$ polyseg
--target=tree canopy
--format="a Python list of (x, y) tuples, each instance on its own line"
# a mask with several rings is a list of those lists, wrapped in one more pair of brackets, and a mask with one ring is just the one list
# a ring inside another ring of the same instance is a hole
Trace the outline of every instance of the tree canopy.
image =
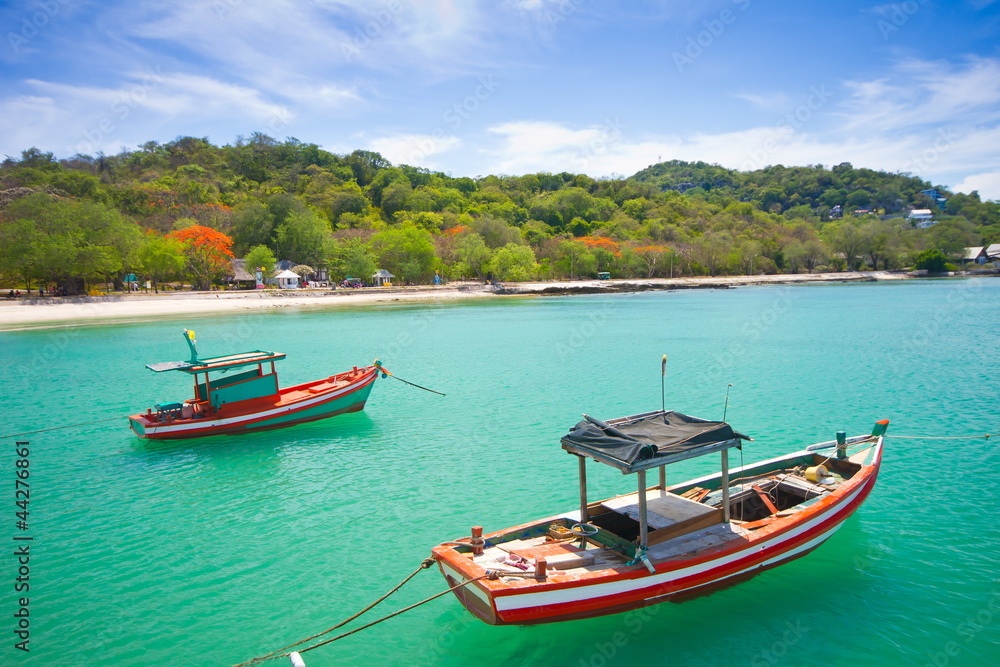
[[(587, 278), (605, 270), (620, 278), (912, 267), (924, 250), (938, 250), (956, 260), (967, 246), (1000, 242), (1000, 206), (973, 193), (954, 193), (912, 175), (857, 168), (852, 165), (787, 167), (778, 165), (743, 173), (703, 162), (666, 161), (626, 178), (598, 179), (568, 172), (462, 178), (410, 165), (394, 165), (375, 152), (359, 150), (342, 156), (292, 138), (282, 141), (257, 132), (221, 147), (198, 137), (181, 137), (166, 143), (151, 141), (116, 155), (78, 156), (62, 159), (32, 147), (0, 164), (0, 280), (60, 282), (78, 290), (86, 283), (116, 280), (121, 272), (137, 272), (156, 282), (183, 275), (202, 287), (228, 274), (228, 258), (268, 250), (274, 258), (330, 270), (331, 278), (368, 277), (379, 267), (398, 275), (396, 282), (425, 283), (437, 272), (449, 278)], [(915, 227), (906, 215), (913, 208), (931, 208), (937, 223), (925, 229)], [(180, 242), (186, 263), (178, 269), (178, 245), (163, 244), (163, 238)]]

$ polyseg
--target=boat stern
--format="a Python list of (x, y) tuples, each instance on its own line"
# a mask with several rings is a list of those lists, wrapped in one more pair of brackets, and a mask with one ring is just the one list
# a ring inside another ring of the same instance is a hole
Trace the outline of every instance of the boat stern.
[(128, 416), (129, 426), (136, 436), (142, 439), (145, 439), (149, 437), (146, 430), (149, 423), (145, 415), (139, 414), (141, 415), (132, 415)]

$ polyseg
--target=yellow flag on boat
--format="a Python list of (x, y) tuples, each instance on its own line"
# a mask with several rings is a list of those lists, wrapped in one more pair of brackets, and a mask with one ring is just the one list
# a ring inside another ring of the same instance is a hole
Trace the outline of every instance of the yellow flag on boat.
[(187, 330), (186, 332), (189, 339), (193, 341), (195, 340), (195, 332), (192, 330)]

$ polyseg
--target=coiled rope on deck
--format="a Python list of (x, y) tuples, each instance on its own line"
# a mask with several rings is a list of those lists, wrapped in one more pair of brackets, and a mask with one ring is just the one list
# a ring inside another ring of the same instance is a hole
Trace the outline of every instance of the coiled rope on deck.
[[(327, 634), (356, 619), (379, 604), (397, 591), (418, 573), (422, 570), (430, 567), (435, 563), (435, 558), (426, 558), (418, 568), (385, 594), (349, 618), (328, 629), (270, 653), (233, 666), (236, 667), (246, 667), (271, 660), (289, 657), (287, 650)], [(297, 652), (301, 654), (349, 636), (413, 609), (444, 595), (479, 580), (493, 576), (488, 573), (463, 582), (365, 625), (302, 649)]]

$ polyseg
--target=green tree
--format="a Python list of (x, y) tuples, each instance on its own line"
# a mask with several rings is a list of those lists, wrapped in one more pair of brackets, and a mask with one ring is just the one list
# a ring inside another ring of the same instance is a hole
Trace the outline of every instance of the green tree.
[(563, 240), (558, 244), (557, 253), (557, 265), (572, 281), (575, 277), (592, 276), (597, 272), (597, 259), (584, 242), (573, 240)]
[(469, 232), (458, 237), (455, 243), (455, 254), (460, 261), (469, 267), (470, 271), (480, 278), (485, 280), (486, 272), (486, 267), (492, 257), (492, 252), (480, 235), (474, 232)]
[(257, 270), (261, 270), (261, 278), (268, 278), (273, 275), (277, 260), (270, 248), (265, 245), (257, 245), (249, 250), (246, 254), (244, 259), (246, 271), (254, 276)]
[(136, 259), (136, 266), (137, 272), (146, 277), (153, 283), (154, 291), (158, 293), (158, 284), (168, 278), (180, 274), (183, 270), (186, 263), (183, 244), (178, 240), (162, 237), (151, 231), (137, 252)]
[(817, 239), (810, 239), (803, 241), (795, 239), (787, 247), (785, 253), (789, 267), (795, 272), (804, 269), (810, 274), (820, 264), (824, 261), (826, 254), (824, 247)]
[(334, 244), (328, 258), (331, 274), (340, 280), (350, 277), (360, 278), (367, 280), (375, 273), (378, 268), (369, 245), (358, 238), (348, 238)]
[(534, 276), (538, 269), (534, 254), (530, 247), (514, 243), (510, 243), (501, 248), (497, 249), (488, 265), (488, 270), (497, 280), (519, 282), (529, 280)]
[(233, 228), (234, 252), (242, 254), (259, 245), (267, 245), (273, 243), (274, 218), (268, 207), (257, 201), (242, 204), (234, 209), (233, 216)]
[(706, 269), (711, 276), (716, 276), (725, 263), (727, 254), (732, 243), (730, 235), (724, 232), (716, 232), (712, 231), (705, 234), (697, 240), (692, 250), (694, 259)]
[(822, 229), (823, 233), (834, 252), (841, 254), (848, 269), (853, 270), (858, 270), (862, 261), (861, 255), (864, 251), (866, 239), (861, 230), (860, 223), (855, 219), (846, 219), (842, 221), (829, 223)]
[(332, 239), (332, 234), (326, 219), (312, 211), (295, 211), (277, 228), (275, 236), (277, 255), (294, 263), (314, 265), (320, 263), (327, 252)]
[(142, 233), (138, 227), (104, 204), (86, 201), (70, 201), (39, 193), (20, 198), (10, 204), (4, 214), (4, 222), (0, 226), (0, 269), (21, 277), (29, 289), (32, 280), (41, 279), (50, 282), (61, 282), (68, 292), (76, 293), (89, 281), (110, 279), (134, 262), (135, 252), (142, 244)]
[(432, 238), (427, 231), (411, 226), (405, 226), (397, 228), (389, 229), (374, 235), (371, 240), (372, 250), (378, 260), (380, 268), (386, 269), (398, 277), (399, 282), (419, 283), (428, 281), (433, 273), (434, 265), (437, 259)]
[(915, 266), (916, 269), (926, 270), (930, 273), (939, 273), (945, 271), (948, 258), (940, 249), (929, 249), (918, 254)]

